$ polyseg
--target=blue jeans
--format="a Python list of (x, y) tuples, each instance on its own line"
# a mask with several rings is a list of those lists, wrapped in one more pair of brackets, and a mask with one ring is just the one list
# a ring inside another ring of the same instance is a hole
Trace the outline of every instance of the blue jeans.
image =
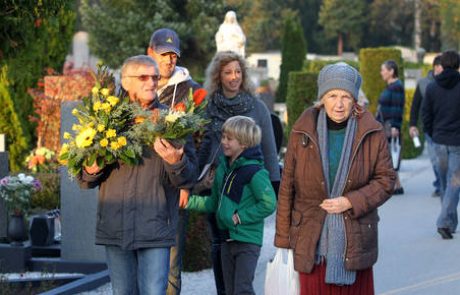
[(441, 212), (436, 223), (438, 228), (446, 228), (453, 232), (456, 230), (458, 223), (458, 219), (457, 208), (459, 200), (460, 188), (460, 146), (451, 146), (434, 143), (433, 145), (436, 156), (436, 169), (439, 173), (441, 189), (442, 203)]
[(106, 246), (106, 258), (114, 295), (142, 294), (143, 295), (165, 295), (168, 281), (170, 248), (147, 248), (135, 250), (123, 250), (117, 246)]
[(435, 176), (435, 180), (433, 183), (436, 192), (441, 192), (439, 174), (436, 169), (436, 154), (434, 150), (433, 142), (430, 136), (426, 133), (423, 135), (425, 136), (426, 144), (427, 149), (431, 164), (432, 164), (433, 170)]

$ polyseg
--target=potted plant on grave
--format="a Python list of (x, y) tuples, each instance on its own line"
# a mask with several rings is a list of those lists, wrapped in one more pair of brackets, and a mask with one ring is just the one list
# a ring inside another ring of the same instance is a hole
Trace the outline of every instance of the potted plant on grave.
[(28, 212), (30, 208), (31, 198), (33, 193), (39, 191), (41, 188), (41, 184), (39, 180), (31, 176), (21, 173), (16, 176), (6, 176), (0, 180), (0, 196), (4, 201), (7, 208), (10, 214), (10, 218), (8, 224), (7, 235), (13, 245), (22, 245), (23, 241), (27, 240), (27, 228), (25, 224), (25, 216)]

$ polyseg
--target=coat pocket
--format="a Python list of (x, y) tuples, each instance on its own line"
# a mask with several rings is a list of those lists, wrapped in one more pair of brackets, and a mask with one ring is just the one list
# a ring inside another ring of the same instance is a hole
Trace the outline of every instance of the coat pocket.
[(378, 218), (377, 214), (372, 214), (372, 213), (368, 215), (359, 219), (358, 221), (360, 232), (361, 249), (365, 252), (376, 249), (378, 245)]
[(299, 212), (294, 209), (293, 208), (291, 215), (291, 223), (289, 231), (290, 247), (290, 248), (295, 249), (297, 241), (299, 237), (299, 232), (301, 228), (302, 217), (302, 213)]

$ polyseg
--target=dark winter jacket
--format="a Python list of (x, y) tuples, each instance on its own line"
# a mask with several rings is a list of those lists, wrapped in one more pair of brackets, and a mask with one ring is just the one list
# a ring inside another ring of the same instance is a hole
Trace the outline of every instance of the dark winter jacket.
[[(262, 133), (262, 140), (261, 144), (265, 167), (269, 172), (271, 182), (280, 182), (280, 172), (276, 147), (270, 113), (265, 104), (259, 98), (252, 97), (253, 103), (253, 107), (248, 111), (240, 113), (239, 115), (250, 117), (254, 120), (261, 129)], [(223, 122), (216, 122), (221, 119), (210, 114), (209, 110), (212, 106), (213, 102), (213, 95), (209, 98), (207, 110), (208, 118), (212, 121), (206, 128), (203, 140), (197, 153), (200, 169), (212, 160), (212, 156), (214, 151), (219, 148), (221, 137), (221, 130), (217, 128), (213, 128), (213, 124), (221, 124), (218, 126), (221, 126)], [(220, 151), (217, 158), (215, 156), (215, 161), (224, 154)]]
[(422, 102), (426, 95), (426, 91), (427, 87), (430, 83), (434, 81), (434, 76), (432, 71), (430, 71), (427, 76), (419, 80), (414, 94), (411, 107), (410, 114), (409, 126), (417, 126), (417, 123), (420, 115), (420, 111), (423, 103)]
[(395, 82), (389, 84), (387, 87), (382, 93), (378, 101), (379, 105), (379, 111), (377, 115), (377, 120), (382, 123), (389, 121), (392, 127), (396, 128), (399, 130), (401, 130), (405, 101), (405, 94), (404, 87), (400, 80), (396, 80)]
[(460, 146), (460, 73), (453, 69), (444, 69), (443, 72), (435, 77), (435, 82), (428, 85), (426, 94), (426, 98), (423, 103), (422, 110), (422, 118), (425, 130), (432, 138), (435, 143), (446, 145)]
[(172, 76), (168, 81), (167, 85), (157, 90), (157, 92), (160, 103), (170, 106), (173, 98), (175, 94), (174, 104), (183, 101), (187, 99), (189, 95), (190, 87), (194, 91), (201, 86), (192, 79), (187, 69), (182, 67), (176, 66), (175, 70)]
[[(327, 212), (318, 206), (327, 198), (325, 179), (323, 171), (316, 129), (318, 113), (318, 109), (313, 107), (305, 111), (294, 125), (289, 140), (278, 200), (276, 225), (275, 246), (294, 249), (294, 264), (297, 271), (310, 273), (315, 263), (315, 254)], [(346, 234), (345, 267), (349, 270), (361, 270), (371, 267), (377, 260), (378, 253), (377, 224), (379, 220), (377, 208), (390, 198), (393, 191), (395, 176), (384, 132), (381, 124), (377, 122), (369, 112), (365, 111), (357, 120), (357, 128), (355, 138), (353, 142), (350, 169), (343, 194), (352, 204), (352, 208), (343, 213)]]
[[(224, 156), (220, 158), (220, 163), (217, 170), (210, 197), (195, 196), (191, 196), (186, 208), (211, 213), (216, 213), (217, 224), (220, 229), (228, 231), (229, 238), (238, 241), (256, 244), (262, 246), (264, 225), (264, 219), (275, 211), (276, 199), (275, 194), (271, 185), (267, 170), (263, 168), (263, 160), (259, 145), (255, 147), (246, 149), (229, 167), (228, 158)], [(235, 226), (232, 219), (233, 213), (237, 213), (240, 219), (241, 223)]]
[[(175, 239), (178, 216), (178, 188), (190, 188), (196, 179), (197, 171), (197, 162), (193, 143), (190, 137), (185, 145), (184, 154), (180, 162), (171, 165), (162, 160), (151, 147), (144, 147), (141, 164), (134, 166), (123, 164), (117, 164), (105, 167), (99, 174), (93, 176), (83, 171), (78, 180), (82, 188), (92, 188), (99, 187), (99, 194), (96, 229), (96, 244), (120, 246), (123, 250), (132, 250), (151, 247), (169, 247), (175, 245)], [(165, 107), (156, 101), (151, 108)]]

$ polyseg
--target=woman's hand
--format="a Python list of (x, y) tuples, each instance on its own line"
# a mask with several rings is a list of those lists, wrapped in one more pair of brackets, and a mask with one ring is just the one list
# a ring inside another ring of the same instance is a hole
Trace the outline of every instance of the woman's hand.
[(344, 196), (340, 196), (340, 197), (329, 199), (324, 200), (320, 205), (320, 207), (330, 214), (335, 214), (342, 213), (352, 208), (352, 205), (349, 200), (345, 197)]
[(188, 203), (188, 199), (190, 194), (190, 191), (186, 189), (181, 189), (180, 191), (179, 206), (180, 208), (184, 208), (186, 207)]
[(174, 148), (167, 140), (164, 140), (158, 137), (155, 140), (154, 145), (154, 149), (160, 157), (170, 165), (178, 163), (182, 158), (184, 152), (184, 148), (183, 147), (179, 149)]
[(88, 166), (84, 166), (85, 171), (89, 174), (93, 175), (99, 173), (102, 169), (97, 165), (97, 161), (96, 161), (92, 164), (94, 165)]

